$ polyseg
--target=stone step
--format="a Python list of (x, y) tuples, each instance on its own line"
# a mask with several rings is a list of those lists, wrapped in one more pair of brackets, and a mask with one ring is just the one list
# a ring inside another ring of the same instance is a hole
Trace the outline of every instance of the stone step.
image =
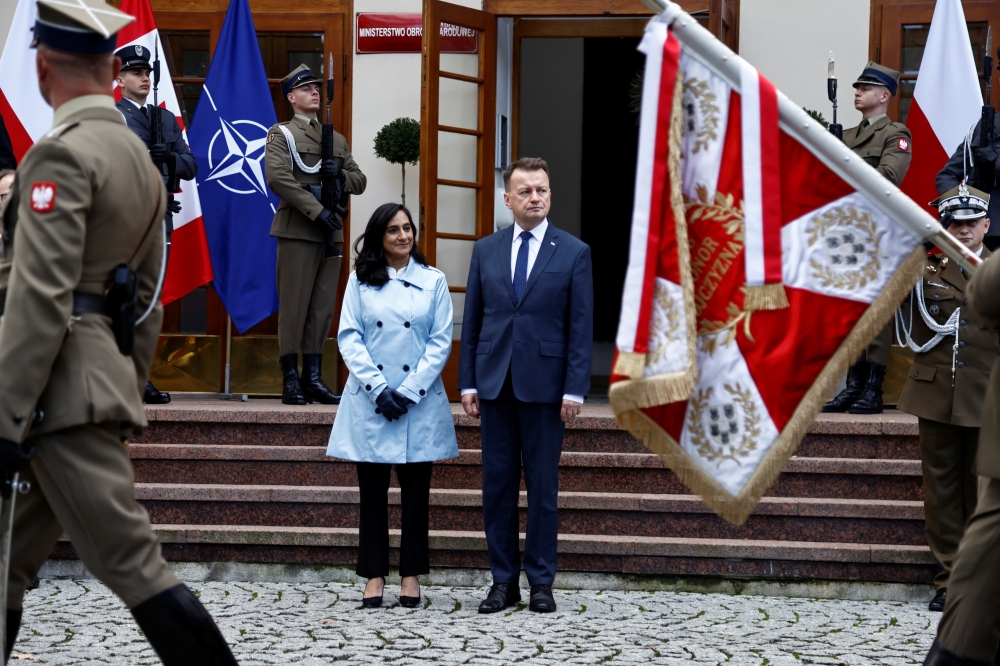
[[(313, 405), (302, 407), (287, 406), (273, 400), (253, 400), (246, 403), (180, 403), (146, 407), (150, 425), (144, 434), (132, 440), (137, 443), (151, 443), (271, 446), (326, 446), (337, 408), (333, 406)], [(919, 459), (916, 418), (891, 409), (882, 415), (820, 414), (800, 446), (799, 455), (805, 457)], [(605, 453), (648, 453), (646, 446), (618, 427), (609, 405), (584, 405), (583, 415), (568, 426), (563, 451)], [(480, 449), (479, 421), (465, 415), (460, 405), (452, 405), (459, 445), (463, 449)]]
[[(356, 464), (327, 457), (322, 447), (158, 444), (132, 444), (129, 449), (138, 482), (149, 483), (320, 486), (356, 486)], [(795, 497), (922, 501), (920, 461), (904, 460), (810, 458), (794, 457), (767, 495), (774, 497)], [(564, 452), (560, 462), (560, 489), (565, 491), (614, 493), (640, 490), (652, 494), (688, 494), (687, 488), (654, 454), (592, 453)], [(431, 487), (454, 489), (482, 489), (481, 451), (461, 449), (459, 458), (435, 463)]]
[[(697, 496), (616, 493), (568, 492), (559, 493), (559, 533), (571, 534), (612, 535), (649, 537), (667, 535), (676, 537), (840, 542), (918, 545), (925, 543), (922, 502), (902, 501), (765, 498), (744, 525), (736, 528), (718, 517)], [(357, 527), (359, 518), (359, 493), (357, 487), (302, 487), (298, 486), (194, 484), (138, 484), (135, 491), (155, 522), (165, 524), (206, 524), (320, 527)], [(430, 529), (483, 531), (482, 495), (479, 490), (433, 489), (430, 495)], [(390, 490), (390, 526), (400, 527), (400, 490)], [(527, 529), (527, 493), (520, 492), (520, 529)]]
[[(934, 576), (935, 566), (927, 546), (763, 540), (559, 534), (558, 541), (558, 569), (564, 571), (592, 571), (636, 575), (685, 576), (707, 576), (737, 578), (853, 580), (915, 583), (926, 583)], [(285, 563), (303, 565), (354, 565), (357, 557), (357, 529), (339, 527), (295, 527), (179, 524), (154, 526), (162, 544), (164, 556), (171, 561)], [(488, 568), (485, 535), (478, 531), (432, 530), (429, 538), (431, 566)], [(391, 563), (398, 566), (399, 530), (390, 530)], [(70, 543), (60, 540), (54, 556), (60, 559), (76, 558)]]

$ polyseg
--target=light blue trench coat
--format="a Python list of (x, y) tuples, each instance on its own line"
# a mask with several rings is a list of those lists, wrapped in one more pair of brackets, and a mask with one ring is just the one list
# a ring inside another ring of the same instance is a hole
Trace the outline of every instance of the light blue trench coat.
[[(400, 463), (435, 461), (458, 457), (458, 450), (453, 418), (441, 376), (452, 347), (453, 306), (444, 274), (435, 268), (422, 266), (412, 259), (401, 274), (393, 276), (381, 289), (360, 283), (355, 272), (351, 274), (345, 293), (338, 333), (338, 343), (341, 355), (350, 373), (336, 416), (327, 451), (327, 456), (363, 462)], [(376, 398), (387, 385), (415, 402), (401, 419), (391, 422), (376, 412)]]

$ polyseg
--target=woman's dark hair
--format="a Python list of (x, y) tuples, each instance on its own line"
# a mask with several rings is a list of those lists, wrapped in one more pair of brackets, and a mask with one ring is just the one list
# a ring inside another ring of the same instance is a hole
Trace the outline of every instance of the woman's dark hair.
[[(413, 229), (416, 241), (416, 229), (409, 210), (405, 206), (395, 203), (388, 203), (380, 206), (374, 211), (368, 223), (363, 236), (357, 239), (353, 247), (355, 254), (355, 268), (359, 282), (375, 287), (382, 287), (389, 280), (383, 244), (386, 228), (389, 222), (401, 211), (405, 214)], [(409, 255), (420, 264), (426, 266), (427, 262), (414, 241)]]

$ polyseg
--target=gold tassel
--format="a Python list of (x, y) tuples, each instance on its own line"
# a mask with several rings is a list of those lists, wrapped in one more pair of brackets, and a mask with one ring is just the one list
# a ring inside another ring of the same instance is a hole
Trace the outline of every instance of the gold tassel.
[(762, 310), (778, 310), (788, 308), (789, 304), (783, 284), (779, 283), (756, 286), (747, 286), (745, 294), (744, 310), (749, 313), (750, 312)]
[(645, 366), (646, 358), (645, 354), (633, 353), (619, 352), (613, 369), (611, 374), (627, 377), (634, 380), (642, 378)]

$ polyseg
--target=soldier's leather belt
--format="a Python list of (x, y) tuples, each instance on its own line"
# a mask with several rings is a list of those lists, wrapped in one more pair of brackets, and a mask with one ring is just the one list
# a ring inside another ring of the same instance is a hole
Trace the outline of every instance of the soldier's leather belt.
[[(73, 292), (73, 315), (78, 316), (84, 314), (105, 314), (106, 310), (105, 298), (100, 295)], [(0, 290), (0, 316), (4, 314), (6, 295), (6, 290)]]

